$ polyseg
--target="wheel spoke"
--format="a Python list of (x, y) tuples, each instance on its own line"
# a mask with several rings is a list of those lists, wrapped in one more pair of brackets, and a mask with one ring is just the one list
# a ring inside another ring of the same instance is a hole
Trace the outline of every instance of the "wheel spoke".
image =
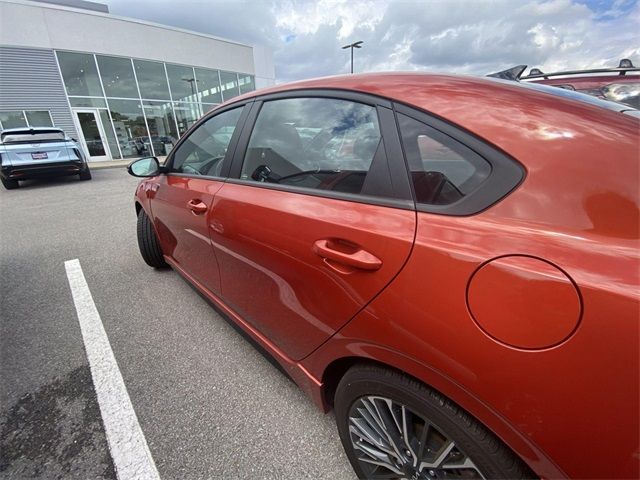
[(413, 414), (403, 405), (401, 406), (402, 418), (402, 438), (406, 447), (408, 451), (411, 455), (410, 456), (413, 460), (413, 466), (417, 465), (418, 457), (414, 449), (411, 444), (412, 438), (415, 442), (415, 437), (414, 432), (413, 423), (408, 421), (410, 417), (412, 420)]
[(419, 442), (419, 447), (417, 455), (418, 461), (423, 460), (427, 444), (428, 437), (429, 431), (430, 433), (431, 426), (430, 422), (426, 421), (425, 420), (424, 425), (423, 430), (422, 430)]
[[(398, 423), (396, 421), (391, 410), (392, 404), (391, 400), (385, 399), (379, 399), (383, 402), (374, 402), (374, 406), (383, 425), (385, 433), (391, 446), (395, 451), (398, 457), (402, 457), (401, 450), (400, 428)], [(379, 407), (380, 403), (385, 405)]]
[(350, 431), (363, 442), (367, 442), (374, 447), (389, 455), (395, 456), (395, 452), (393, 450), (383, 438), (376, 439), (375, 437), (371, 436), (367, 430), (366, 426), (362, 425), (362, 421), (359, 419), (352, 419), (353, 426), (350, 427)]
[(485, 477), (472, 460), (464, 455), (463, 460), (455, 463), (449, 463), (440, 467), (441, 470), (471, 470), (475, 471), (479, 478), (484, 480)]

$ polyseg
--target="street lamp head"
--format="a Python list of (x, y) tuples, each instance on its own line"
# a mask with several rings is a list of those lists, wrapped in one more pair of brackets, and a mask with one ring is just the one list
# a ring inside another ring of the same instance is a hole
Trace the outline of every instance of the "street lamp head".
[(358, 41), (351, 44), (346, 45), (340, 48), (343, 48), (341, 49), (354, 48), (362, 48), (361, 45), (364, 42), (362, 41)]

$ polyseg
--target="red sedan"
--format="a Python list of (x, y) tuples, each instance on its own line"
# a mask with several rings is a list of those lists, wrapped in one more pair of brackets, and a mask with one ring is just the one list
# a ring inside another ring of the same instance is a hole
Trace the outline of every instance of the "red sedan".
[(131, 163), (131, 174), (144, 178), (134, 196), (142, 258), (153, 267), (171, 266), (269, 353), (323, 410), (334, 409), (341, 440), (357, 475), (362, 478), (638, 478), (639, 472), (640, 207), (638, 111), (566, 90), (491, 79), (420, 74), (370, 74), (312, 80), (260, 90), (226, 103), (206, 115), (181, 139), (162, 166), (152, 157)]

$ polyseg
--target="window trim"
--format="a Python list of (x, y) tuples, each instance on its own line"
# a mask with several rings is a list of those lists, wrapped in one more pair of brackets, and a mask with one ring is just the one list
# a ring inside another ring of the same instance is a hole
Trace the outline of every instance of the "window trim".
[[(246, 101), (231, 104), (219, 109), (214, 110), (202, 117), (191, 126), (180, 138), (167, 157), (162, 172), (169, 176), (175, 176), (197, 178), (204, 179), (223, 180), (227, 178), (231, 167), (231, 163), (238, 145), (238, 141), (244, 128), (245, 123), (253, 105), (253, 99), (247, 99)], [(229, 143), (221, 169), (220, 176), (200, 175), (177, 172), (172, 171), (175, 154), (186, 140), (202, 125), (215, 116), (237, 108), (242, 109), (236, 127)]]
[[(415, 210), (415, 205), (412, 194), (406, 166), (402, 152), (394, 115), (391, 109), (392, 104), (388, 100), (368, 94), (339, 89), (303, 89), (256, 96), (255, 101), (247, 118), (232, 161), (227, 181), (231, 183), (291, 192), (313, 196), (336, 199), (403, 209)], [(387, 164), (389, 168), (389, 179), (379, 178), (381, 182), (392, 183), (388, 186), (394, 193), (395, 198), (360, 194), (353, 194), (286, 185), (263, 183), (250, 180), (244, 180), (240, 178), (242, 166), (250, 138), (264, 101), (282, 100), (295, 98), (323, 98), (350, 101), (367, 105), (376, 108), (379, 124), (382, 143)]]
[[(394, 102), (393, 106), (395, 113), (398, 134), (401, 138), (401, 135), (397, 114), (402, 114), (424, 124), (434, 129), (460, 143), (478, 155), (490, 164), (491, 168), (489, 175), (474, 191), (455, 202), (445, 205), (434, 205), (419, 203), (416, 198), (412, 181), (410, 185), (417, 211), (431, 213), (454, 216), (471, 216), (483, 211), (500, 201), (519, 186), (526, 177), (526, 170), (522, 164), (512, 157), (462, 128), (434, 115), (400, 103)], [(411, 175), (408, 160), (404, 154), (407, 175)]]

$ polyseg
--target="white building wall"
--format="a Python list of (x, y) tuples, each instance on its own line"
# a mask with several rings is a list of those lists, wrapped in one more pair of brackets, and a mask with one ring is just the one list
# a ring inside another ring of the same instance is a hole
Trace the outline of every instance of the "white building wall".
[(275, 72), (272, 51), (264, 47), (253, 46), (253, 51), (255, 70), (255, 75), (256, 89), (267, 87), (275, 84)]
[(0, 45), (32, 47), (89, 52), (116, 55), (212, 68), (256, 75), (263, 85), (276, 83), (271, 52), (265, 48), (249, 46), (207, 35), (143, 21), (115, 16), (103, 13), (23, 0), (0, 0)]

